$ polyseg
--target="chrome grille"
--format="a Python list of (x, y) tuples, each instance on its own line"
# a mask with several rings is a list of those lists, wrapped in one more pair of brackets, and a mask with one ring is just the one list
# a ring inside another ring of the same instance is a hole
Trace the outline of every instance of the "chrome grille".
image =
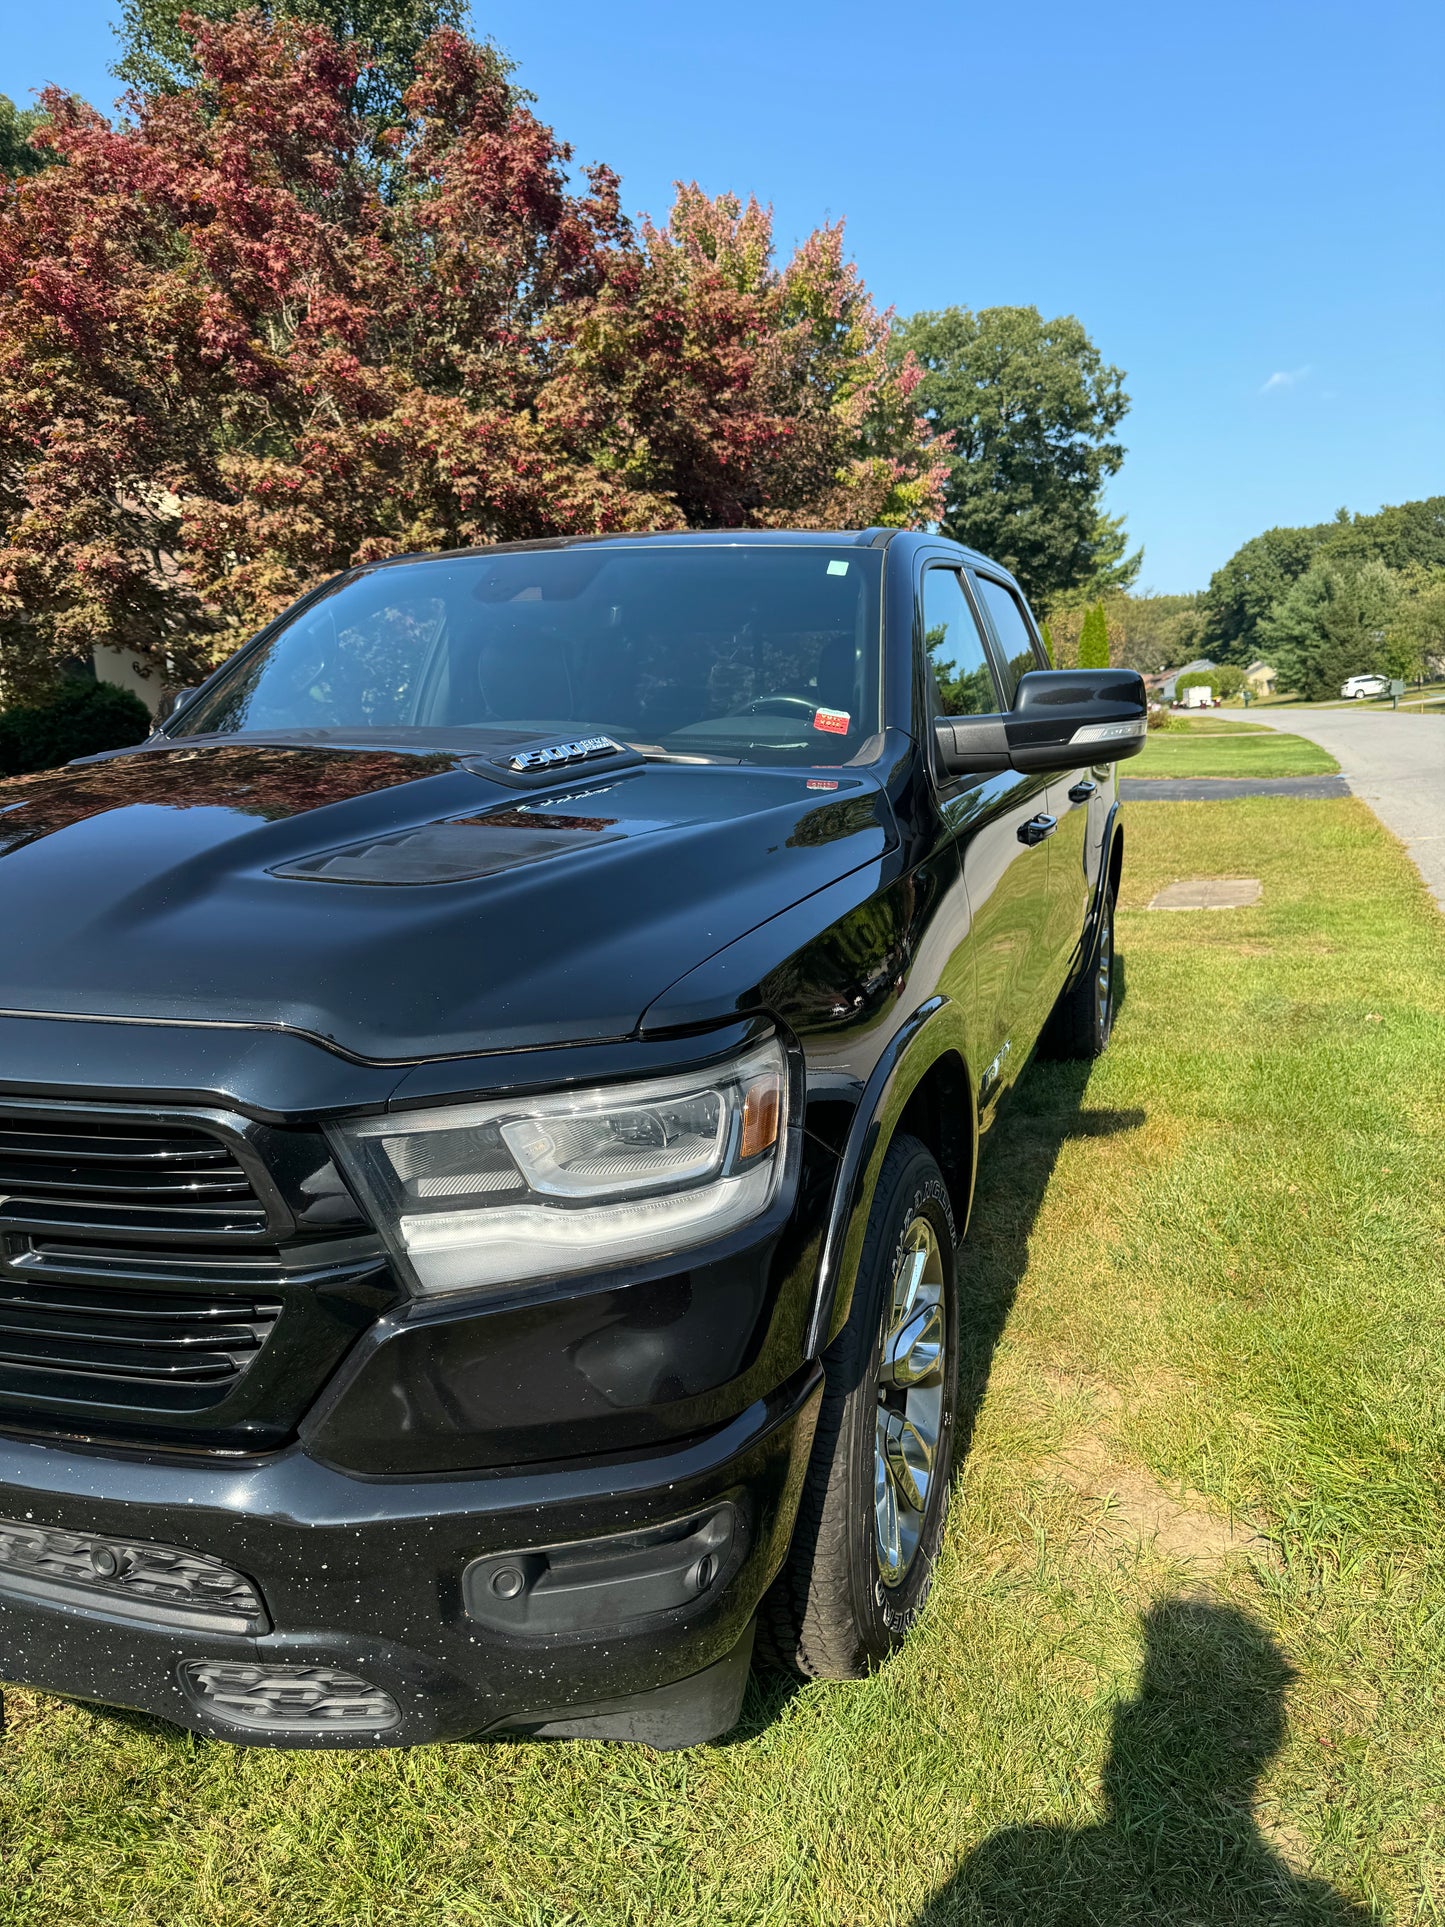
[[(12, 1253), (0, 1272), (0, 1367), (146, 1385), (205, 1386), (219, 1392), (243, 1373), (263, 1345), (282, 1308), (280, 1300), (245, 1290), (245, 1276), (229, 1278), (225, 1295), (164, 1289), (171, 1276), (183, 1275), (181, 1263), (169, 1255), (29, 1244)], [(132, 1288), (147, 1280), (163, 1288), (149, 1290)], [(116, 1283), (118, 1268), (127, 1283)], [(194, 1278), (194, 1262), (184, 1268)]]
[(0, 1110), (0, 1230), (8, 1226), (124, 1236), (152, 1233), (228, 1237), (266, 1233), (267, 1213), (230, 1146), (219, 1137), (188, 1126), (134, 1122), (103, 1115), (39, 1117)]

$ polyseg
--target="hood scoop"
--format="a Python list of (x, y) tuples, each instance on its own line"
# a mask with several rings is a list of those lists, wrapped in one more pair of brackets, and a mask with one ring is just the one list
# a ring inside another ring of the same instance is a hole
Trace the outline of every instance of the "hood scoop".
[(596, 733), (572, 739), (552, 740), (540, 737), (513, 744), (485, 754), (458, 758), (462, 766), (498, 782), (517, 787), (532, 787), (555, 782), (557, 775), (586, 767), (608, 774), (643, 764), (643, 754), (603, 734)]

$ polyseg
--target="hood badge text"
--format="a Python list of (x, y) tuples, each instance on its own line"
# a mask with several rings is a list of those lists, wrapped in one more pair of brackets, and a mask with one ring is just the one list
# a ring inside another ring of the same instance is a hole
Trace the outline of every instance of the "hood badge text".
[(507, 758), (506, 767), (518, 773), (532, 773), (591, 761), (606, 756), (622, 753), (622, 746), (603, 734), (542, 747), (520, 750)]

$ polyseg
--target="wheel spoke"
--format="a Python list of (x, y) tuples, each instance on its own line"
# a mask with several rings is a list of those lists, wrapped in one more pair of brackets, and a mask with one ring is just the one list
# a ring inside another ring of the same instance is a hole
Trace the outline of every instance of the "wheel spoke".
[(916, 1385), (940, 1375), (943, 1354), (944, 1326), (942, 1307), (935, 1303), (925, 1305), (890, 1333), (886, 1345), (881, 1377), (883, 1382), (899, 1387)]
[(879, 1435), (875, 1461), (875, 1521), (876, 1541), (880, 1565), (888, 1576), (901, 1576), (904, 1561), (898, 1493), (891, 1475), (886, 1454), (886, 1417), (880, 1412), (878, 1426)]
[(900, 1266), (894, 1288), (892, 1322), (894, 1330), (907, 1321), (913, 1309), (927, 1269), (930, 1253), (925, 1246), (910, 1253)]
[(888, 1472), (902, 1502), (910, 1511), (921, 1514), (926, 1508), (929, 1480), (935, 1457), (934, 1443), (923, 1434), (916, 1425), (898, 1414), (892, 1412), (887, 1419), (886, 1457)]

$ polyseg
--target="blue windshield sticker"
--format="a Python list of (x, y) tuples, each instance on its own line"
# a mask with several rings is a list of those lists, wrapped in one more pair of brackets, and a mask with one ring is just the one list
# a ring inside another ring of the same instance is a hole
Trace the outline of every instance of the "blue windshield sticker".
[(848, 571), (848, 562), (844, 560), (830, 560), (827, 566), (827, 573), (831, 576), (845, 576)]

